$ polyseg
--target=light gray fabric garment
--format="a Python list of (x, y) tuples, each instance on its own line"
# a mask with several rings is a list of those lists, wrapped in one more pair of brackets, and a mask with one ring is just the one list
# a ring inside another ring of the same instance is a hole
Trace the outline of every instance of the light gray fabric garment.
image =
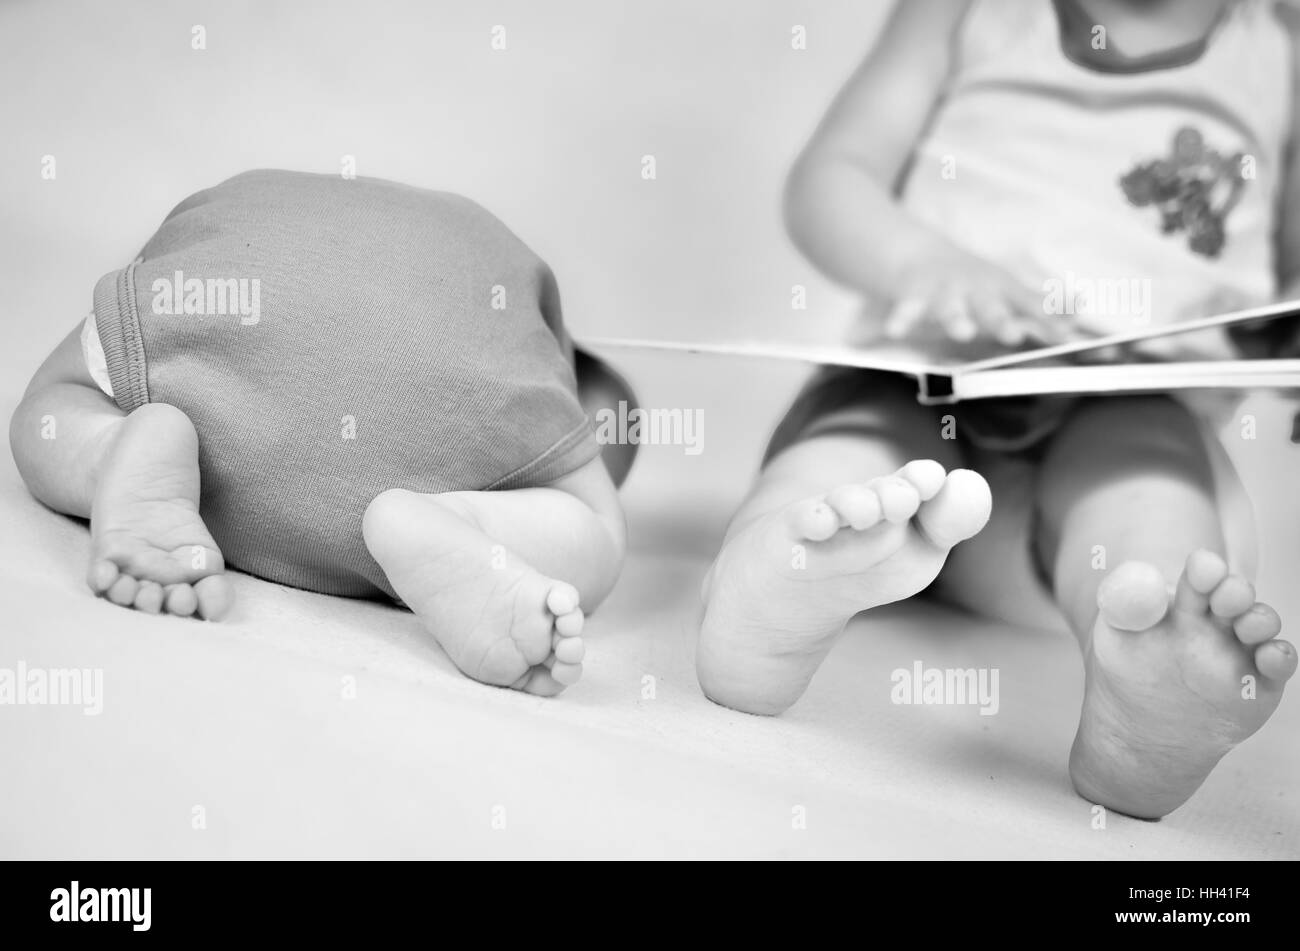
[(271, 580), (333, 594), (361, 596), (393, 591), (362, 543), (361, 516), (372, 497), (392, 487), (428, 492), (517, 488), (545, 484), (595, 458), (599, 448), (576, 395), (571, 344), (563, 330), (555, 281), (547, 266), (494, 217), (467, 199), (382, 181), (279, 171), (252, 171), (190, 197), (175, 208), (132, 265), (102, 277), (95, 288), (95, 313), (116, 400), (128, 412), (150, 401), (174, 404), (188, 414), (199, 432), (203, 516), (230, 565)]

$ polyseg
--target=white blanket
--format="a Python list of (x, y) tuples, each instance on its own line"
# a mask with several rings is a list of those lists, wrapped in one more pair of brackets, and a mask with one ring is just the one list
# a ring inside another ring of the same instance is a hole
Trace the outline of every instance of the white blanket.
[[(1293, 694), (1259, 736), (1229, 756), (1192, 802), (1158, 824), (1109, 815), (1100, 829), (1092, 806), (1072, 793), (1065, 768), (1082, 688), (1077, 649), (1068, 635), (1000, 628), (921, 604), (892, 609), (856, 620), (798, 705), (780, 719), (757, 718), (717, 707), (702, 697), (693, 674), (695, 595), (726, 515), (740, 497), (772, 412), (797, 380), (786, 374), (764, 380), (759, 362), (736, 370), (762, 396), (757, 403), (719, 386), (718, 368), (646, 356), (625, 366), (651, 404), (700, 406), (711, 424), (704, 454), (688, 458), (679, 447), (645, 447), (626, 490), (635, 549), (617, 593), (591, 621), (585, 679), (556, 701), (479, 686), (458, 675), (412, 615), (395, 608), (304, 593), (237, 574), (238, 609), (222, 624), (143, 616), (92, 598), (82, 583), (87, 534), (82, 525), (46, 511), (27, 495), (9, 461), (0, 462), (0, 608), (0, 666), (93, 667), (104, 670), (103, 713), (86, 717), (77, 707), (0, 707), (0, 745), (10, 766), (0, 787), (0, 857), (744, 856), (1213, 858), (1300, 858), (1300, 760), (1293, 754), (1300, 707)], [(891, 672), (926, 667), (999, 669), (999, 710), (985, 717), (975, 708), (891, 703)]]

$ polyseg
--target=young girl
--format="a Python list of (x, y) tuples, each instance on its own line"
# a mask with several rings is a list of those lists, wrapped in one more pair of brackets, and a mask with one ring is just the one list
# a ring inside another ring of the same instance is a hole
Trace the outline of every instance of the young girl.
[[(790, 234), (809, 259), (829, 276), (880, 303), (873, 326), (893, 335), (983, 353), (1071, 336), (1133, 329), (1134, 322), (1171, 322), (1270, 298), (1300, 277), (1300, 161), (1294, 148), (1296, 32), (1286, 11), (1261, 0), (967, 0), (909, 0), (897, 4), (875, 48), (835, 101), (789, 177), (786, 211)], [(779, 428), (752, 493), (735, 517), (706, 584), (698, 663), (701, 686), (718, 703), (755, 713), (778, 714), (798, 699), (850, 616), (930, 587), (958, 605), (998, 618), (1024, 617), (1042, 579), (1084, 652), (1087, 689), (1069, 768), (1081, 796), (1137, 817), (1161, 817), (1189, 798), (1222, 756), (1268, 720), (1297, 664), (1295, 648), (1277, 638), (1281, 622), (1244, 577), (1253, 561), (1240, 516), (1227, 514), (1234, 477), (1199, 408), (1162, 395), (984, 400), (952, 407), (957, 439), (945, 438), (939, 413), (916, 405), (913, 385), (882, 373), (828, 369), (813, 379)], [(1225, 335), (1203, 334), (1140, 355), (1212, 358), (1233, 352)], [(1087, 288), (1129, 287), (1120, 304)]]
[(21, 474), (35, 497), (58, 511), (91, 520), (90, 588), (115, 603), (148, 612), (220, 618), (232, 605), (226, 563), (273, 581), (340, 596), (398, 598), (417, 614), (461, 670), (478, 681), (555, 695), (581, 675), (583, 614), (604, 599), (618, 576), (625, 526), (607, 462), (618, 479), (627, 473), (629, 447), (609, 447), (603, 464), (587, 412), (630, 398), (620, 380), (592, 358), (575, 352), (563, 326), (551, 271), (499, 221), (467, 199), (377, 180), (256, 170), (196, 194), (176, 207), (134, 262), (97, 282), (92, 317), (65, 339), (37, 372), (11, 422), (11, 444)]

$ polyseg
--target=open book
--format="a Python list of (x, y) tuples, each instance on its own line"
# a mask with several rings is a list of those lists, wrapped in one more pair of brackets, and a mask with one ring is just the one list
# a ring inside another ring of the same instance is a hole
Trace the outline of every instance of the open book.
[(579, 345), (596, 352), (612, 348), (654, 349), (799, 361), (812, 364), (860, 367), (914, 376), (918, 384), (918, 399), (925, 405), (949, 404), (963, 400), (1035, 394), (1131, 392), (1223, 388), (1300, 388), (1300, 359), (1237, 359), (1176, 362), (1085, 363), (1080, 361), (1104, 348), (1265, 321), (1293, 321), (1300, 317), (1300, 299), (1175, 324), (978, 359), (947, 357), (897, 342), (884, 342), (867, 347), (829, 346), (749, 342), (693, 342), (592, 337), (579, 340)]

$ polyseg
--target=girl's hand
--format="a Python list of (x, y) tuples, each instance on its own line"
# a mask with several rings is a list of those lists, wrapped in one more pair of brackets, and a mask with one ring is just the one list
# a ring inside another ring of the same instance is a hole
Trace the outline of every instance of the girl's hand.
[(946, 249), (938, 255), (930, 255), (904, 275), (884, 326), (885, 336), (899, 340), (928, 324), (940, 326), (950, 339), (967, 343), (981, 337), (991, 338), (1008, 347), (1015, 347), (1030, 341), (1046, 344), (1060, 342), (1065, 336), (1044, 310), (1044, 294), (1024, 284), (1002, 268), (959, 249)]

